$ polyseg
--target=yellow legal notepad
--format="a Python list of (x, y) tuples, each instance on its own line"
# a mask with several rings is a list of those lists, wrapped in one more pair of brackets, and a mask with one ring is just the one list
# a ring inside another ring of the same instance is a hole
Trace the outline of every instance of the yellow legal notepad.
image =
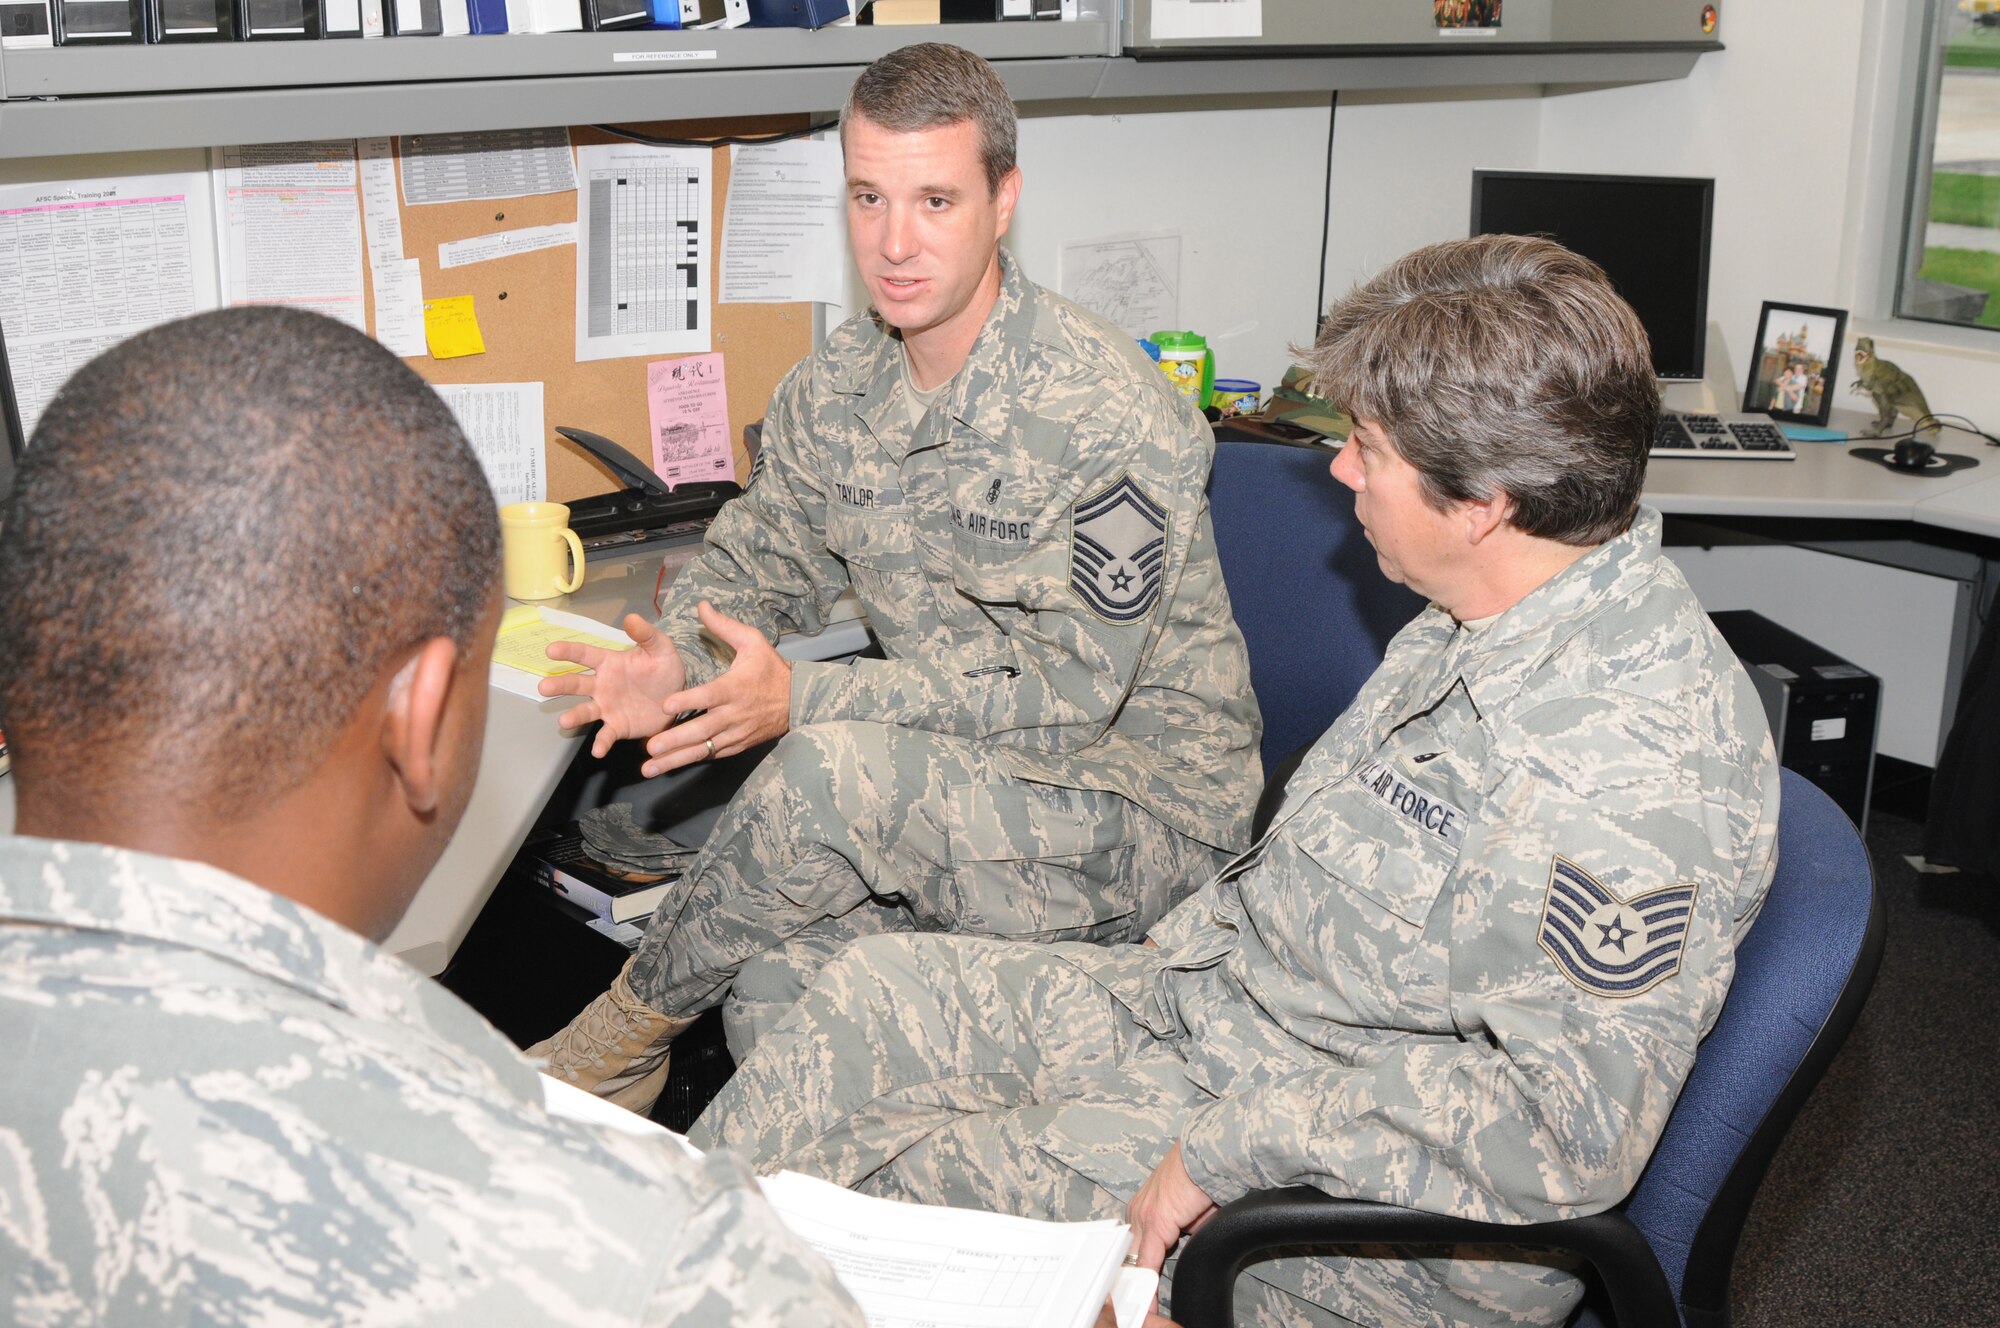
[(493, 661), (540, 676), (556, 676), (587, 671), (580, 665), (547, 658), (545, 646), (554, 641), (569, 641), (620, 651), (632, 648), (628, 641), (588, 632), (545, 620), (538, 605), (522, 605), (508, 609), (502, 619), (493, 653)]

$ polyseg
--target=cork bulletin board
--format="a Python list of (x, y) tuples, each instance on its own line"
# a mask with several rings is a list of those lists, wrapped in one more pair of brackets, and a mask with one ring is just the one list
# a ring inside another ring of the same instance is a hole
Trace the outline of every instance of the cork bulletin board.
[[(424, 298), (471, 295), (486, 353), (441, 361), (424, 355), (405, 361), (431, 383), (543, 382), (549, 498), (563, 501), (622, 488), (607, 472), (553, 432), (558, 425), (578, 427), (611, 438), (651, 469), (645, 366), (674, 356), (646, 356), (578, 362), (575, 357), (576, 245), (565, 245), (448, 269), (438, 266), (439, 244), (528, 227), (577, 221), (576, 192), (412, 207), (400, 202), (405, 254), (420, 261)], [(731, 434), (739, 483), (748, 476), (741, 438), (744, 425), (762, 418), (776, 383), (812, 348), (812, 307), (808, 304), (724, 304), (717, 302), (722, 226), (731, 158), (727, 145), (715, 148), (709, 252), (713, 351), (723, 354)], [(804, 116), (646, 123), (620, 127), (663, 137), (694, 139), (774, 134), (805, 128)], [(621, 141), (592, 127), (572, 128), (571, 147)], [(375, 294), (367, 294), (372, 333)]]

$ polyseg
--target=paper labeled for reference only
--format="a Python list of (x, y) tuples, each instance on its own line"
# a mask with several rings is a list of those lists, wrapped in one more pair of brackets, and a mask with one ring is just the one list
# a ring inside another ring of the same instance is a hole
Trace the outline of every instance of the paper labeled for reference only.
[(450, 268), (528, 253), (557, 246), (576, 243), (576, 223), (557, 223), (488, 234), (439, 245), (439, 264), (441, 268)]
[(218, 295), (214, 248), (194, 237), (207, 218), (201, 203), (209, 183), (202, 172), (0, 186), (0, 312), (23, 429), (32, 431), (48, 401), (77, 368), (118, 341), (161, 322), (216, 306)]
[(423, 306), (426, 341), (432, 358), (441, 359), (456, 358), (484, 353), (485, 349), (474, 306), (474, 296), (466, 295), (425, 300)]
[(796, 140), (776, 145), (735, 145), (725, 208), (720, 277), (722, 302), (843, 302), (846, 259), (844, 175), (840, 142)]
[(648, 399), (654, 471), (670, 490), (682, 483), (729, 481), (734, 477), (722, 354), (708, 354), (648, 364)]
[(577, 236), (576, 358), (581, 361), (639, 355), (704, 353), (711, 347), (709, 264), (713, 150), (623, 143), (580, 147)]
[(403, 136), (400, 140), (403, 197), (410, 206), (560, 193), (576, 189), (576, 176), (566, 127)]
[(368, 261), (371, 268), (404, 261), (405, 256), (394, 161), (388, 136), (357, 139), (361, 189)]
[(544, 385), (539, 382), (487, 384), (441, 384), (434, 388), (454, 415), (478, 457), (499, 505), (546, 499), (546, 453), (544, 419)]
[(1258, 37), (1262, 35), (1262, 0), (1151, 0), (1151, 38), (1155, 40), (1200, 38), (1231, 38)]
[(393, 353), (404, 358), (419, 357), (428, 353), (421, 282), (421, 268), (418, 259), (408, 259), (372, 269), (371, 276), (374, 290), (376, 339)]
[(275, 304), (311, 309), (366, 331), (362, 235), (354, 139), (319, 142), (290, 142), (211, 149), (211, 174), (216, 204), (218, 257), (224, 305)]
[(612, 63), (678, 63), (694, 61), (708, 61), (718, 59), (719, 52), (714, 49), (681, 49), (613, 52)]
[(1179, 300), (1182, 235), (1178, 232), (1164, 232), (1140, 237), (1081, 241), (1061, 246), (1058, 287), (1066, 297), (1106, 317), (1130, 335), (1141, 339), (1156, 330), (1180, 327)]

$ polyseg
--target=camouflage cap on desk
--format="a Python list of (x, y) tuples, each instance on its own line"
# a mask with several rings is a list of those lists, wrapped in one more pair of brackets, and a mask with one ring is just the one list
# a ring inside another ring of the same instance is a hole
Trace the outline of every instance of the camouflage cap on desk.
[(1329, 438), (1346, 438), (1352, 427), (1352, 420), (1328, 400), (1309, 391), (1311, 383), (1309, 372), (1302, 367), (1294, 366), (1287, 370), (1280, 385), (1274, 389), (1262, 411), (1244, 418), (1260, 418), (1304, 427)]

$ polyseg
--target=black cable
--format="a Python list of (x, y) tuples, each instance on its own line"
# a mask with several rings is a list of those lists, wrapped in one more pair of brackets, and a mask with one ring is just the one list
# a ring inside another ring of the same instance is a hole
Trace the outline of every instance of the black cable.
[(833, 120), (796, 130), (761, 136), (724, 136), (708, 139), (678, 138), (646, 134), (609, 125), (600, 124), (591, 126), (599, 131), (642, 144), (673, 147), (712, 147), (724, 145), (755, 145), (774, 144), (805, 137), (839, 127), (838, 117)]
[(1329, 94), (1329, 114), (1325, 182), (1323, 198), (1323, 220), (1317, 296), (1313, 319), (1315, 332), (1326, 308), (1327, 251), (1330, 238), (1331, 192), (1334, 139), (1338, 94), (1337, 89)]
[[(2000, 438), (1996, 438), (1962, 415), (1946, 413), (1942, 414), (1927, 414), (1918, 418), (1914, 424), (1899, 434), (1879, 434), (1873, 438), (1864, 434), (1848, 434), (1848, 442), (1901, 442), (1906, 438), (1915, 438), (1932, 425), (1984, 438), (1989, 447), (2000, 448)], [(1962, 420), (1962, 424), (1952, 424), (1952, 420)]]
[(1981, 429), (1969, 418), (1959, 414), (1947, 413), (1931, 413), (1919, 418), (1913, 427), (1913, 433), (1921, 431), (1927, 422), (1945, 428), (1973, 434), (1985, 440), (1988, 445), (2000, 446), (2000, 439)]

